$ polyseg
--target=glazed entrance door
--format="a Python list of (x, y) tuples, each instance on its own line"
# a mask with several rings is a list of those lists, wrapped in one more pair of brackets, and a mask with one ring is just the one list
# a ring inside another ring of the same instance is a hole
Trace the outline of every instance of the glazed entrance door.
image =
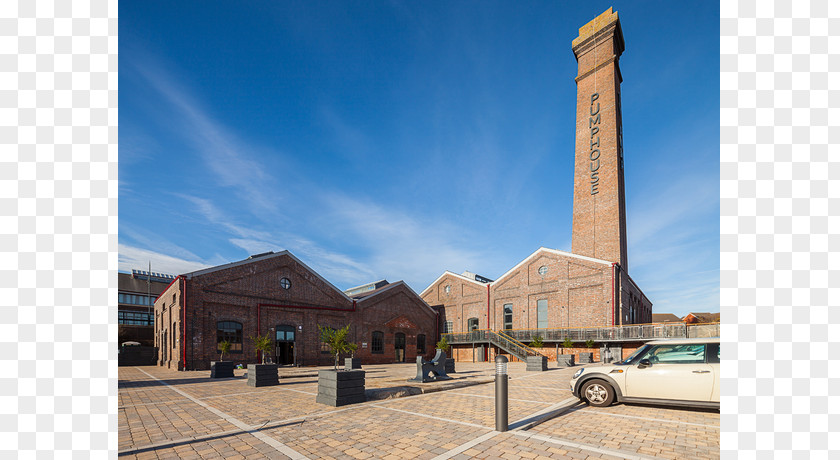
[(293, 326), (285, 325), (278, 325), (276, 328), (275, 349), (276, 363), (282, 365), (294, 364), (295, 355), (294, 352), (295, 330)]
[(406, 339), (405, 334), (401, 333), (395, 333), (395, 362), (405, 362), (405, 349)]
[(294, 342), (277, 342), (276, 347), (276, 363), (280, 365), (285, 365), (294, 364)]

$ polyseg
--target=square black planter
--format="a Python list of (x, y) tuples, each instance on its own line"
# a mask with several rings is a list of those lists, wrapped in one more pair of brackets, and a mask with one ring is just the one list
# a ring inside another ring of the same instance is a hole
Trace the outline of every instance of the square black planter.
[(445, 363), (445, 371), (447, 374), (452, 373), (456, 373), (455, 366), (455, 359), (453, 358), (446, 358)]
[(330, 370), (319, 370), (318, 385), (318, 393), (316, 397), (316, 402), (336, 407), (350, 404), (366, 402), (365, 389), (365, 371), (361, 370), (342, 371)]
[(526, 359), (526, 371), (544, 371), (548, 370), (547, 362), (547, 358), (541, 354), (537, 356), (528, 356)]
[(349, 370), (360, 369), (362, 368), (360, 358), (345, 358), (345, 370)]
[(247, 369), (248, 369), (247, 384), (248, 386), (257, 387), (279, 385), (278, 374), (278, 368), (277, 364), (248, 364)]
[(579, 354), (579, 361), (582, 365), (583, 364), (593, 363), (593, 353), (589, 352), (582, 352), (580, 353)]
[(211, 361), (211, 371), (210, 378), (229, 378), (234, 377), (234, 361)]
[(573, 367), (575, 364), (575, 358), (573, 354), (563, 354), (557, 356), (557, 362), (559, 366), (568, 367)]

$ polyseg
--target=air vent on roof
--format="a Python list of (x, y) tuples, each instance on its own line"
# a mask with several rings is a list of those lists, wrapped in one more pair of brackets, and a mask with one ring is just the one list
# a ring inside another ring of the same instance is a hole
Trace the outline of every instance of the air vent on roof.
[(274, 254), (274, 252), (272, 251), (268, 251), (268, 252), (257, 254), (249, 256), (249, 259), (253, 259), (269, 255)]

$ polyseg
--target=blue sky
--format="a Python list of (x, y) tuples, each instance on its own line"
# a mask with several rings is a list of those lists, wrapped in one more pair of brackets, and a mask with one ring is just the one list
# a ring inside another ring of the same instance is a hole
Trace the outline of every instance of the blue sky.
[(138, 268), (176, 274), (246, 258), (249, 254), (287, 249), (341, 289), (380, 279), (404, 280), (419, 293), (445, 270), (475, 272), (495, 279), (541, 246), (568, 251), (571, 247), (576, 62), (570, 47), (579, 27), (611, 6), (619, 13), (627, 47), (621, 58), (629, 273), (653, 302), (655, 313), (719, 312), (719, 15), (717, 2), (335, 2), (143, 2), (120, 2), (119, 111), (119, 270)]

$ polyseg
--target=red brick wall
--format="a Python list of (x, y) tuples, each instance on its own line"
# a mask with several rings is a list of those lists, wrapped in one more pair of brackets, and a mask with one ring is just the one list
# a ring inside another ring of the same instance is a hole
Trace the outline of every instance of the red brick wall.
[[(466, 331), (468, 319), (474, 317), (479, 319), (479, 329), (487, 329), (487, 285), (469, 281), (450, 273), (445, 273), (439, 280), (428, 287), (421, 295), (424, 301), (430, 305), (443, 305), (443, 311), (441, 319), (441, 332), (445, 321), (453, 321), (453, 327), (456, 332)], [(446, 286), (450, 286), (450, 292), (446, 293)]]
[[(163, 293), (155, 306), (156, 313), (163, 312), (164, 320), (156, 322), (156, 336), (172, 328), (171, 313), (180, 326), (181, 305), (186, 296), (188, 326), (187, 330), (186, 363), (187, 369), (209, 369), (210, 361), (218, 360), (217, 343), (217, 321), (235, 321), (243, 325), (243, 352), (229, 355), (224, 359), (244, 364), (259, 362), (251, 336), (264, 335), (277, 325), (289, 325), (295, 328), (295, 348), (297, 365), (330, 365), (335, 360), (329, 353), (322, 353), (318, 325), (338, 328), (351, 324), (351, 340), (359, 345), (359, 355), (363, 364), (375, 362), (394, 362), (394, 336), (398, 331), (406, 334), (406, 361), (412, 361), (416, 356), (417, 334), (426, 334), (427, 354), (433, 349), (435, 337), (435, 313), (403, 283), (360, 301), (354, 313), (353, 302), (292, 257), (280, 254), (195, 276), (186, 281), (186, 289), (183, 293), (180, 280)], [(181, 367), (180, 332), (176, 335), (176, 347), (167, 348), (167, 360), (159, 359), (159, 364), (175, 369)], [(385, 353), (378, 355), (369, 354), (372, 330), (385, 332)], [(291, 280), (291, 289), (285, 290), (279, 284), (283, 276)], [(172, 293), (176, 295), (176, 307), (170, 307)], [(368, 350), (361, 349), (361, 342), (368, 342)], [(164, 301), (168, 307), (163, 310)]]
[[(415, 362), (417, 355), (417, 336), (421, 334), (425, 335), (425, 352), (422, 356), (426, 359), (433, 357), (436, 338), (436, 313), (404, 284), (392, 288), (377, 295), (363, 299), (358, 303), (357, 328), (359, 335), (355, 338), (359, 346), (356, 356), (361, 358), (362, 363), (395, 363), (395, 337), (398, 332), (406, 335), (406, 345), (404, 362)], [(371, 348), (372, 331), (382, 331), (385, 336), (384, 352), (380, 354), (373, 354)], [(367, 342), (367, 348), (362, 347), (362, 342)]]
[[(613, 294), (624, 302), (621, 312), (616, 312), (615, 324), (626, 324), (631, 321), (621, 321), (625, 312), (635, 309), (635, 323), (651, 322), (651, 303), (622, 269), (617, 271), (621, 285), (613, 288), (613, 265), (593, 261), (556, 251), (543, 249), (534, 253), (511, 271), (490, 284), (490, 303), (491, 307), (490, 328), (494, 330), (504, 329), (504, 305), (510, 303), (513, 307), (513, 329), (534, 329), (538, 327), (538, 301), (545, 298), (548, 302), (548, 328), (613, 326)], [(431, 305), (443, 305), (441, 324), (448, 320), (453, 321), (454, 333), (467, 331), (468, 318), (479, 318), (479, 329), (486, 329), (487, 292), (486, 285), (477, 285), (452, 274), (447, 273), (423, 292), (423, 299)], [(539, 272), (540, 267), (546, 267), (547, 271), (543, 276)], [(446, 295), (445, 286), (451, 286), (450, 293)]]
[[(617, 26), (617, 14), (604, 14), (581, 29), (581, 36), (576, 39), (573, 48), (578, 63), (577, 90), (577, 113), (576, 130), (572, 252), (578, 254), (618, 263), (627, 268), (624, 192), (624, 176), (619, 144), (621, 122), (620, 105), (620, 90), (621, 76), (617, 61), (623, 49), (623, 39)], [(597, 174), (597, 192), (593, 188), (593, 169)], [(597, 99), (592, 99), (597, 92)]]
[[(182, 312), (181, 308), (183, 279), (178, 278), (165, 290), (160, 294), (154, 304), (155, 320), (155, 346), (159, 347), (157, 364), (178, 370), (181, 363)], [(173, 323), (176, 324), (173, 330)]]
[[(548, 328), (601, 326), (610, 325), (609, 318), (612, 275), (611, 266), (549, 251), (540, 251), (524, 261), (516, 270), (494, 282), (490, 288), (493, 309), (492, 328), (501, 330), (504, 325), (504, 305), (510, 302), (513, 306), (513, 329), (533, 329), (538, 327), (537, 318), (537, 302), (541, 299), (548, 299)], [(544, 276), (539, 274), (539, 269), (544, 266), (547, 270)]]
[(652, 323), (652, 303), (639, 288), (630, 278), (626, 271), (620, 270), (621, 296), (621, 311), (619, 312), (617, 324), (627, 324)]

